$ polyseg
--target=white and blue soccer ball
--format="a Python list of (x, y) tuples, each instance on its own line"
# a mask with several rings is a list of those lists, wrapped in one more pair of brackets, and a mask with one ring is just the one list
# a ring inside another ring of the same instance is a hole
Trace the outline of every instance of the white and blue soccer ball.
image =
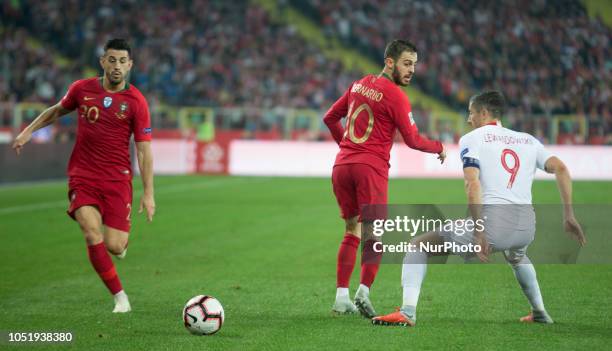
[(192, 298), (188, 301), (183, 309), (183, 318), (184, 324), (188, 331), (195, 335), (210, 335), (219, 331), (224, 323), (224, 311), (220, 302), (215, 297), (204, 295), (199, 295)]

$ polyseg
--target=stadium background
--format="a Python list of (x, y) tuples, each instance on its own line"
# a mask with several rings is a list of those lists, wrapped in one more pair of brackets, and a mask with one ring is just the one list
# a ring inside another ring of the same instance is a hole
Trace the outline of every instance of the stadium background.
[[(549, 329), (527, 329), (513, 323), (525, 303), (505, 267), (431, 267), (432, 282), (426, 282), (419, 332), (407, 340), (399, 330), (372, 330), (363, 319), (327, 319), (333, 291), (335, 254), (342, 227), (327, 178), (337, 149), (320, 117), (351, 82), (366, 73), (379, 73), (385, 42), (398, 36), (412, 39), (419, 49), (419, 66), (408, 92), (420, 132), (449, 144), (449, 163), (438, 167), (434, 158), (395, 146), (392, 163), (390, 200), (395, 203), (464, 203), (456, 141), (466, 130), (466, 103), (473, 92), (496, 87), (505, 93), (511, 106), (502, 123), (507, 127), (532, 133), (567, 161), (575, 177), (575, 202), (585, 204), (610, 204), (612, 192), (611, 4), (606, 1), (377, 1), (263, 0), (241, 1), (11, 1), (0, 3), (0, 184), (0, 226), (2, 273), (0, 330), (75, 329), (82, 347), (168, 349), (177, 344), (197, 349), (203, 342), (183, 336), (177, 310), (192, 295), (204, 292), (218, 296), (225, 306), (229, 322), (219, 335), (204, 342), (213, 348), (347, 347), (356, 349), (369, 342), (400, 346), (438, 347), (442, 338), (459, 347), (502, 346), (556, 348), (604, 348), (611, 338), (611, 299), (603, 293), (610, 288), (611, 266), (540, 266), (543, 295), (560, 323)], [(134, 62), (130, 81), (143, 92), (151, 107), (157, 180), (159, 215), (150, 227), (137, 217), (128, 260), (118, 267), (134, 299), (135, 313), (127, 320), (105, 315), (109, 306), (74, 308), (72, 304), (105, 298), (87, 264), (75, 226), (62, 214), (67, 202), (64, 181), (19, 185), (15, 182), (63, 179), (77, 124), (72, 114), (39, 133), (18, 159), (10, 149), (10, 139), (45, 107), (59, 100), (73, 80), (99, 74), (98, 56), (106, 39), (119, 36), (131, 40)], [(383, 268), (373, 291), (378, 309), (391, 309), (398, 300), (399, 267)], [(558, 203), (554, 182), (537, 182), (534, 189), (536, 202)], [(476, 275), (500, 291), (495, 294), (463, 283)], [(477, 296), (481, 293), (489, 303), (455, 304), (457, 295)], [(71, 312), (58, 317), (57, 309)], [(94, 322), (79, 322), (94, 315)]]
[[(131, 81), (144, 93), (150, 103), (154, 130), (157, 173), (185, 173), (276, 174), (285, 167), (287, 175), (328, 175), (336, 146), (276, 143), (247, 143), (233, 155), (230, 146), (234, 140), (277, 141), (331, 141), (331, 136), (320, 119), (323, 113), (354, 79), (380, 70), (385, 41), (395, 37), (410, 37), (420, 50), (418, 70), (413, 85), (407, 89), (421, 133), (453, 145), (467, 129), (465, 121), (467, 100), (474, 93), (490, 87), (504, 91), (511, 106), (503, 121), (505, 126), (531, 133), (546, 144), (573, 145), (612, 145), (611, 85), (609, 7), (606, 2), (548, 1), (489, 2), (471, 1), (385, 1), (373, 6), (367, 1), (186, 1), (150, 1), (144, 8), (141, 2), (33, 1), (6, 1), (2, 4), (0, 106), (0, 142), (6, 143), (44, 107), (59, 100), (73, 80), (98, 74), (101, 47), (112, 35), (130, 38), (135, 53)], [(24, 164), (3, 152), (3, 169), (10, 170), (0, 181), (14, 181), (26, 178), (61, 177), (76, 125), (74, 118), (64, 118), (56, 125), (38, 133), (35, 140), (57, 149), (55, 160), (47, 160), (47, 172), (22, 171)], [(392, 158), (392, 176), (461, 176), (455, 164), (437, 168), (416, 153), (399, 148)], [(587, 169), (581, 179), (611, 178), (609, 153), (601, 148), (589, 153), (580, 148), (568, 148), (570, 166), (585, 155), (598, 155), (572, 168)], [(251, 147), (260, 147), (260, 156), (272, 155), (293, 146), (290, 152), (249, 163)], [(305, 161), (292, 157), (294, 153), (307, 155)]]

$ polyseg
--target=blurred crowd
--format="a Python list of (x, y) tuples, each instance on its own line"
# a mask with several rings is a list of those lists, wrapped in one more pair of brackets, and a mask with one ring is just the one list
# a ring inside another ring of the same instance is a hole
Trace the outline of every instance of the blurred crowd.
[[(94, 2), (82, 0), (52, 2), (41, 0), (21, 1), (20, 15), (13, 17), (16, 25), (26, 28), (38, 38), (81, 65), (97, 68), (103, 45), (109, 37), (124, 37), (130, 39), (133, 49), (134, 66), (131, 81), (151, 99), (160, 99), (170, 104), (216, 106), (233, 106), (252, 105), (267, 108), (278, 106), (292, 106), (298, 108), (317, 108), (328, 105), (357, 77), (357, 72), (346, 71), (339, 62), (326, 59), (318, 49), (298, 36), (293, 27), (273, 23), (263, 9), (246, 1), (149, 1), (145, 3), (136, 1), (108, 1)], [(11, 89), (18, 99), (29, 97), (31, 90)], [(33, 67), (25, 62), (23, 71), (28, 72)], [(51, 81), (56, 77), (42, 77), (38, 80)], [(60, 97), (63, 91), (55, 91), (55, 98)]]
[[(469, 97), (476, 91), (493, 88), (502, 90), (512, 106), (509, 116), (514, 128), (525, 129), (537, 134), (541, 125), (546, 125), (546, 121), (534, 123), (531, 119), (534, 115), (576, 114), (585, 116), (598, 134), (610, 134), (612, 130), (612, 54), (610, 44), (612, 30), (599, 19), (590, 18), (578, 0), (535, 0), (490, 1), (468, 0), (456, 1), (384, 0), (373, 2), (366, 0), (292, 0), (291, 4), (320, 23), (327, 35), (339, 38), (345, 45), (356, 48), (379, 62), (388, 38), (407, 38), (415, 43), (420, 53), (415, 82), (422, 90), (443, 100), (458, 109), (464, 108)], [(562, 126), (570, 134), (575, 126)]]
[[(82, 66), (98, 70), (103, 43), (111, 37), (126, 37), (132, 42), (134, 64), (131, 79), (152, 104), (162, 101), (169, 104), (220, 107), (254, 106), (268, 110), (281, 107), (327, 109), (361, 73), (348, 70), (338, 61), (326, 58), (320, 49), (299, 36), (293, 26), (277, 23), (259, 6), (248, 1), (195, 0), (191, 1), (98, 1), (72, 0), (66, 1), (16, 0), (0, 3), (2, 22), (0, 30), (0, 101), (38, 101), (51, 104), (61, 98), (70, 82), (82, 76)], [(320, 23), (327, 35), (334, 36), (379, 62), (386, 42), (393, 37), (410, 37), (421, 51), (415, 82), (419, 88), (463, 111), (471, 93), (486, 88), (500, 88), (513, 106), (508, 115), (511, 127), (532, 132), (547, 141), (550, 119), (532, 119), (530, 115), (580, 114), (589, 120), (590, 132), (606, 138), (612, 134), (610, 51), (610, 29), (599, 21), (588, 18), (579, 2), (562, 0), (552, 2), (539, 0), (513, 2), (380, 0), (374, 3), (366, 0), (293, 0), (279, 2), (284, 6), (292, 5)], [(430, 131), (431, 136), (456, 140), (457, 134), (449, 123)], [(576, 134), (576, 123), (561, 125), (561, 132)], [(419, 110), (421, 120), (427, 122), (429, 111)], [(58, 54), (67, 57), (71, 62), (57, 60)], [(37, 38), (38, 46), (28, 38)]]
[(51, 102), (62, 96), (66, 87), (77, 77), (81, 74), (81, 70), (76, 67), (56, 62), (55, 57), (49, 53), (49, 47), (30, 45), (28, 41), (29, 35), (25, 29), (6, 27), (0, 33), (0, 57), (3, 73), (0, 77), (0, 101), (32, 101)]

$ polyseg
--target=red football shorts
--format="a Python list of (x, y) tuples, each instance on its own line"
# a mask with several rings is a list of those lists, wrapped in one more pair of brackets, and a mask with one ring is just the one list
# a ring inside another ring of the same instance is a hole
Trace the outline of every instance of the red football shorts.
[(69, 190), (68, 194), (70, 205), (67, 214), (76, 220), (75, 215), (75, 211), (82, 206), (96, 206), (102, 217), (103, 224), (109, 227), (123, 231), (129, 232), (131, 224), (132, 184), (131, 180), (125, 181), (97, 181), (89, 179), (77, 177), (71, 177), (69, 180)]
[(361, 210), (364, 205), (387, 205), (388, 178), (382, 175), (369, 165), (363, 164), (343, 164), (334, 166), (332, 174), (332, 178), (333, 190), (340, 208), (342, 218), (347, 219), (363, 214)]

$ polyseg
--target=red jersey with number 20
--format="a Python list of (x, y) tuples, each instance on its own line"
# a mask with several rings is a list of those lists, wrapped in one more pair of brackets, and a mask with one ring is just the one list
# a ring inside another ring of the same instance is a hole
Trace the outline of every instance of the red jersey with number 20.
[[(335, 140), (341, 146), (334, 165), (360, 163), (369, 165), (388, 176), (390, 153), (395, 132), (398, 129), (405, 143), (411, 148), (430, 153), (440, 153), (443, 145), (438, 141), (433, 141), (420, 136), (416, 125), (412, 117), (410, 101), (404, 92), (386, 76), (368, 75), (353, 83), (343, 96), (336, 101), (324, 116), (324, 121), (330, 130)], [(340, 120), (347, 116), (346, 127), (342, 127)]]
[(132, 176), (129, 148), (129, 143), (132, 133), (136, 142), (151, 141), (151, 129), (148, 105), (141, 92), (132, 85), (128, 85), (124, 90), (114, 93), (106, 91), (103, 87), (101, 78), (96, 77), (75, 81), (61, 101), (61, 105), (68, 110), (77, 110), (78, 116), (78, 124), (76, 142), (68, 166), (68, 177), (81, 177), (100, 180), (129, 180)]

